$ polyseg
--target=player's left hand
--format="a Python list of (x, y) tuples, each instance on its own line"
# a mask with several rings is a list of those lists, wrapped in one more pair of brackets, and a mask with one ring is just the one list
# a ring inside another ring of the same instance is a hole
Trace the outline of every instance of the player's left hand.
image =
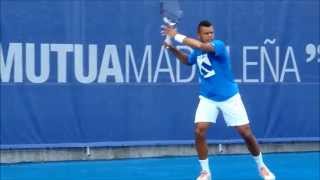
[(165, 40), (163, 43), (163, 46), (167, 49), (173, 48), (173, 45), (171, 43), (167, 43)]
[(174, 27), (166, 25), (162, 25), (161, 28), (161, 34), (165, 36), (166, 35), (171, 36), (169, 37), (174, 37), (177, 33), (176, 29)]

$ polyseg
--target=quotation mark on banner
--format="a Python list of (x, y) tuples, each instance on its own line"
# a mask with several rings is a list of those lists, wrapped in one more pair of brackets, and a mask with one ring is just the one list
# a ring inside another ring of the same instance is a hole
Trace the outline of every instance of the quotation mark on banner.
[(307, 44), (305, 48), (305, 52), (308, 56), (306, 60), (307, 63), (311, 62), (315, 60), (319, 63), (320, 63), (320, 45), (311, 44)]

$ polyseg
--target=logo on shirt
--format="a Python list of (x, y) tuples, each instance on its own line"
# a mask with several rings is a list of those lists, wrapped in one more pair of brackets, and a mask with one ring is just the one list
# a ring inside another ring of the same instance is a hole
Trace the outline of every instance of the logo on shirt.
[(202, 54), (198, 56), (197, 57), (197, 63), (199, 70), (200, 74), (205, 78), (208, 78), (215, 75), (215, 72), (213, 68), (212, 69), (212, 65), (208, 57), (208, 54)]

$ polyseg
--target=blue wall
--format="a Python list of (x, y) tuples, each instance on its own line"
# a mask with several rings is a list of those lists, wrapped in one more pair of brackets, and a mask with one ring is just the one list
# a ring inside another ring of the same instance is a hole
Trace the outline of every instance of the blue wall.
[[(160, 46), (163, 40), (160, 33), (159, 1), (126, 0), (122, 1), (74, 0), (43, 1), (33, 0), (1, 0), (1, 46), (0, 50), (1, 80), (1, 148), (59, 147), (90, 146), (105, 146), (163, 144), (192, 144), (193, 134), (193, 119), (198, 100), (197, 93), (198, 89), (195, 68), (181, 65)], [(178, 30), (189, 36), (196, 37), (195, 28), (200, 20), (207, 19), (213, 22), (215, 26), (217, 39), (222, 39), (228, 45), (232, 59), (233, 69), (256, 136), (262, 141), (319, 141), (319, 108), (319, 79), (320, 57), (319, 0), (270, 1), (264, 0), (246, 1), (202, 1), (185, 0), (180, 1), (184, 14)], [(223, 118), (219, 117), (217, 124), (211, 129), (208, 136), (211, 142), (237, 142), (239, 137), (232, 128), (226, 128)], [(191, 51), (187, 47), (181, 46), (186, 52)]]

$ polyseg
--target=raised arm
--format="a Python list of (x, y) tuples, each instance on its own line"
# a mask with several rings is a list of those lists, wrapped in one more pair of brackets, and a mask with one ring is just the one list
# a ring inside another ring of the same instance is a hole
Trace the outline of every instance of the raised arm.
[(210, 52), (214, 52), (214, 47), (210, 44), (212, 43), (204, 43), (200, 41), (189, 37), (185, 37), (182, 41), (182, 45), (183, 44), (187, 45), (193, 48), (197, 48), (203, 50), (201, 51)]
[(178, 33), (174, 28), (168, 26), (164, 26), (162, 31), (165, 35), (169, 35), (169, 36), (174, 38), (177, 42), (184, 44), (193, 48), (201, 49), (202, 51), (209, 52), (214, 52), (214, 48), (210, 42), (210, 36), (213, 36), (213, 30), (209, 29), (205, 31), (201, 32), (203, 37), (208, 37), (208, 38), (207, 42), (202, 42), (196, 39), (191, 38)]

